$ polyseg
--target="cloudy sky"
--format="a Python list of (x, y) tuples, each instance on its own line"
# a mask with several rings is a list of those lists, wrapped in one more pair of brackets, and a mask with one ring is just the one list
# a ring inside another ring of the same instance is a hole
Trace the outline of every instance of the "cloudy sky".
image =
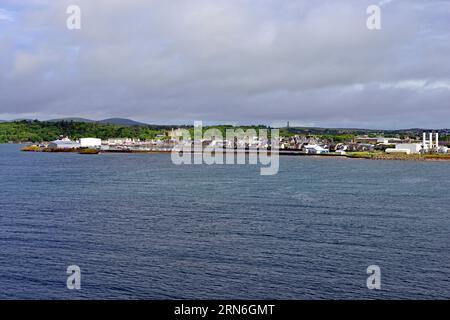
[[(126, 117), (151, 123), (192, 123), (195, 119), (209, 123), (246, 123), (285, 124), (288, 120), (295, 125), (345, 127), (390, 128), (424, 127), (433, 128), (450, 127), (450, 0), (149, 0), (0, 0), (0, 119), (32, 118), (85, 117), (96, 119), (111, 117)], [(368, 30), (366, 8), (372, 4), (381, 6), (382, 30)], [(81, 8), (81, 30), (67, 30), (67, 7), (73, 3)]]

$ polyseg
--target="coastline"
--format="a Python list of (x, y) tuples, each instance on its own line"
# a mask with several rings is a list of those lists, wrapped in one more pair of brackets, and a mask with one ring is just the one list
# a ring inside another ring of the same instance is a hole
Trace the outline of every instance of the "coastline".
[[(358, 153), (359, 152), (343, 154), (308, 154), (302, 153), (296, 150), (279, 150), (278, 152), (280, 156), (295, 156), (321, 158), (350, 159), (377, 160), (402, 161), (439, 162), (445, 162), (450, 161), (450, 155), (442, 155), (428, 154), (424, 155), (410, 154), (411, 155), (401, 154), (371, 153), (370, 152)], [(91, 154), (93, 155), (105, 153), (120, 153), (127, 154), (131, 153), (136, 154), (168, 154), (172, 152), (171, 150), (98, 150), (95, 152), (90, 149), (87, 152), (82, 149), (54, 150), (56, 149), (43, 148), (36, 146), (26, 146), (19, 149), (23, 152), (35, 152), (58, 153), (68, 153)], [(252, 151), (246, 150), (233, 150), (235, 154), (238, 153), (244, 153), (248, 154)], [(190, 152), (195, 154), (195, 151)], [(254, 152), (259, 153), (256, 150)]]

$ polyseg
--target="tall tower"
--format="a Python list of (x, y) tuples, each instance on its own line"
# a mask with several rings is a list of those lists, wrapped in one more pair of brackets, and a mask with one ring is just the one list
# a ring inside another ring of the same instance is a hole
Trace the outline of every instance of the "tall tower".
[(436, 151), (439, 151), (439, 133), (437, 133), (435, 134), (436, 142)]
[(425, 131), (423, 134), (423, 150), (427, 152), (434, 152), (432, 151), (438, 152), (439, 148), (439, 133), (429, 133), (429, 138), (427, 141), (427, 134)]
[(430, 132), (429, 137), (429, 144), (430, 152), (433, 151), (434, 147), (433, 138), (433, 134), (434, 133)]
[(427, 143), (426, 138), (426, 134), (427, 133), (423, 132), (423, 146), (422, 147), (424, 151), (426, 148), (426, 141)]

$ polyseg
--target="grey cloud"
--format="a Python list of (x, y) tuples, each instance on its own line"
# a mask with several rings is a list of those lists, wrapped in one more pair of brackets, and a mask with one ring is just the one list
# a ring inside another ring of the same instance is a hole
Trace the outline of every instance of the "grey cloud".
[(384, 1), (382, 9), (382, 31), (369, 31), (366, 27), (366, 7), (374, 1), (221, 0), (173, 1), (117, 1), (95, 1), (81, 0), (76, 2), (82, 8), (82, 30), (70, 31), (65, 28), (65, 8), (74, 1), (36, 1), (19, 8), (16, 20), (9, 27), (8, 33), (0, 33), (0, 115), (34, 114), (43, 118), (53, 116), (80, 116), (93, 117), (124, 116), (151, 122), (225, 121), (247, 123), (273, 123), (289, 120), (307, 124), (336, 126), (375, 127), (448, 126), (446, 120), (450, 113), (446, 104), (450, 95), (449, 30), (450, 4), (446, 1)]

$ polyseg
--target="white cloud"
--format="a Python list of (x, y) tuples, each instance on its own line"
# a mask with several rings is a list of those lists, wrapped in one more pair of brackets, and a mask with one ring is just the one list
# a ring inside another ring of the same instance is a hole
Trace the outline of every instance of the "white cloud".
[(407, 80), (394, 82), (380, 83), (379, 86), (382, 89), (395, 89), (418, 90), (450, 90), (450, 80), (431, 81), (424, 79), (418, 79), (414, 80)]

